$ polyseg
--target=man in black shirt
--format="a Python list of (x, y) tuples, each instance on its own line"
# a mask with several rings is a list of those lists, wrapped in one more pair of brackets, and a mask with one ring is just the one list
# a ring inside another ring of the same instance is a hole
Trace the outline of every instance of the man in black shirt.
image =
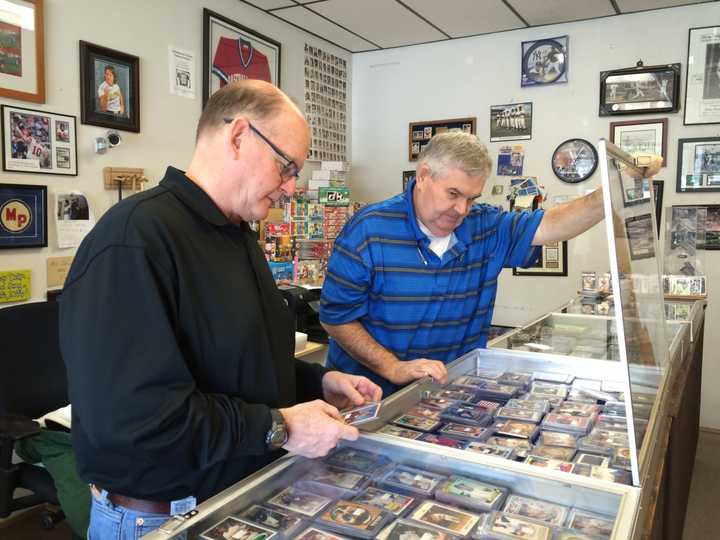
[(310, 457), (325, 455), (341, 439), (356, 439), (357, 429), (343, 423), (337, 408), (382, 398), (380, 389), (368, 380), (294, 360), (294, 322), (275, 284), (248, 222), (265, 218), (272, 203), (283, 194), (291, 195), (308, 151), (310, 131), (302, 114), (278, 88), (260, 81), (245, 81), (225, 86), (211, 97), (199, 121), (195, 152), (186, 174), (170, 166), (159, 186), (125, 200), (110, 209), (83, 242), (75, 258), (60, 303), (61, 350), (67, 366), (73, 412), (73, 437), (80, 477), (91, 484), (94, 494), (89, 539), (148, 533), (169, 517), (216, 493), (278, 457), (281, 448)]

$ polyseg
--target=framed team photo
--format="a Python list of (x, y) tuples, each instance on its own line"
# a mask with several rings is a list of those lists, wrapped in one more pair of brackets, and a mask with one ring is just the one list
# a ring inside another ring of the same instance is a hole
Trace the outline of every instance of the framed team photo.
[(224, 16), (207, 9), (203, 9), (203, 107), (213, 93), (230, 82), (246, 79), (260, 79), (280, 87), (281, 46), (278, 41), (258, 33)]
[(37, 185), (0, 184), (0, 249), (6, 249), (44, 247), (48, 246), (47, 235), (47, 186)]
[(3, 105), (0, 110), (2, 118), (2, 139), (3, 171), (77, 176), (78, 172), (76, 125), (76, 117), (72, 116)]
[(81, 100), (81, 123), (113, 129), (134, 132), (140, 132), (139, 57), (83, 41), (80, 41), (80, 78)]
[(532, 102), (523, 103), (491, 106), (490, 117), (490, 142), (495, 142), (515, 140), (528, 140), (532, 138)]

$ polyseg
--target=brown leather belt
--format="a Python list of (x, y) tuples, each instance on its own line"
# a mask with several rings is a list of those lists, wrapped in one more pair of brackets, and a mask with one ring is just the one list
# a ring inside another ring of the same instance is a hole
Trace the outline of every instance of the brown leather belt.
[[(118, 494), (108, 493), (107, 499), (115, 505), (140, 512), (170, 515), (170, 503), (166, 502), (138, 499)], [(99, 498), (101, 489), (94, 485), (91, 486), (94, 495)]]

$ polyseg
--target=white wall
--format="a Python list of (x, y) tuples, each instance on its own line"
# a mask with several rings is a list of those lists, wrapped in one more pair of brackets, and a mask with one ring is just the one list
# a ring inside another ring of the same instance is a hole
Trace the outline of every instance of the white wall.
[[(589, 188), (599, 187), (599, 173), (577, 187), (561, 183), (552, 173), (549, 160), (558, 143), (575, 136), (594, 141), (609, 137), (609, 122), (649, 116), (598, 117), (599, 71), (634, 66), (639, 58), (647, 65), (682, 63), (681, 104), (684, 97), (688, 29), (720, 22), (720, 4), (701, 5), (509, 32), (448, 42), (353, 55), (353, 159), (352, 192), (355, 199), (373, 201), (393, 195), (401, 189), (401, 171), (415, 167), (407, 159), (408, 122), (456, 117), (477, 116), (479, 138), (489, 140), (489, 109), (491, 105), (528, 101), (533, 101), (533, 139), (509, 144), (524, 144), (526, 154), (524, 174), (538, 176), (551, 195), (582, 194)], [(514, 277), (509, 269), (502, 272), (494, 320), (500, 324), (521, 324), (553, 309), (576, 293), (582, 270), (608, 271), (608, 260), (604, 227), (597, 226), (569, 244), (569, 276), (565, 278)], [(520, 87), (520, 55), (521, 41), (569, 35), (569, 83), (525, 89)], [(719, 252), (707, 252), (706, 266), (710, 276), (705, 353), (702, 425), (720, 428), (720, 394), (711, 392), (720, 382), (720, 367), (713, 351), (720, 350), (720, 337), (712, 332), (720, 318), (720, 302), (713, 304), (713, 289), (720, 288)], [(682, 107), (680, 113), (659, 115), (669, 117), (668, 162), (657, 178), (665, 181), (664, 205), (720, 203), (718, 194), (695, 195), (675, 193), (677, 139), (683, 137), (718, 136), (720, 125), (683, 126)], [(503, 196), (488, 195), (493, 183), (509, 184), (509, 177), (489, 178), (484, 199), (494, 204), (505, 203)], [(494, 159), (502, 143), (488, 144)]]
[[(1, 100), (6, 104), (77, 116), (79, 173), (78, 177), (0, 172), (0, 183), (40, 184), (48, 186), (49, 212), (49, 247), (40, 249), (0, 250), (0, 270), (32, 269), (32, 301), (45, 299), (46, 283), (46, 261), (48, 257), (74, 255), (75, 249), (58, 249), (52, 215), (55, 194), (76, 189), (85, 193), (98, 218), (117, 200), (117, 192), (103, 190), (103, 167), (144, 167), (151, 188), (160, 181), (169, 164), (185, 170), (192, 155), (195, 127), (201, 111), (203, 6), (282, 43), (281, 87), (304, 108), (304, 46), (306, 42), (350, 61), (349, 53), (236, 0), (206, 0), (202, 2), (173, 0), (127, 0), (120, 3), (107, 0), (45, 0), (45, 26), (46, 104), (40, 105), (13, 100)], [(123, 143), (104, 155), (95, 155), (92, 143), (95, 137), (106, 134), (107, 129), (80, 124), (79, 39), (140, 57), (141, 133), (122, 132)], [(198, 94), (195, 100), (170, 95), (168, 79), (168, 45), (194, 51), (196, 58)]]

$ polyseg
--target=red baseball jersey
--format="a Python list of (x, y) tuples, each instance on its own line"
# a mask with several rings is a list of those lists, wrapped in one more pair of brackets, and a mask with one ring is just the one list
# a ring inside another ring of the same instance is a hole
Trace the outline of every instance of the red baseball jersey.
[(252, 47), (249, 42), (222, 37), (217, 47), (211, 71), (220, 78), (220, 88), (233, 81), (247, 79), (257, 79), (272, 82), (268, 60), (266, 56)]

